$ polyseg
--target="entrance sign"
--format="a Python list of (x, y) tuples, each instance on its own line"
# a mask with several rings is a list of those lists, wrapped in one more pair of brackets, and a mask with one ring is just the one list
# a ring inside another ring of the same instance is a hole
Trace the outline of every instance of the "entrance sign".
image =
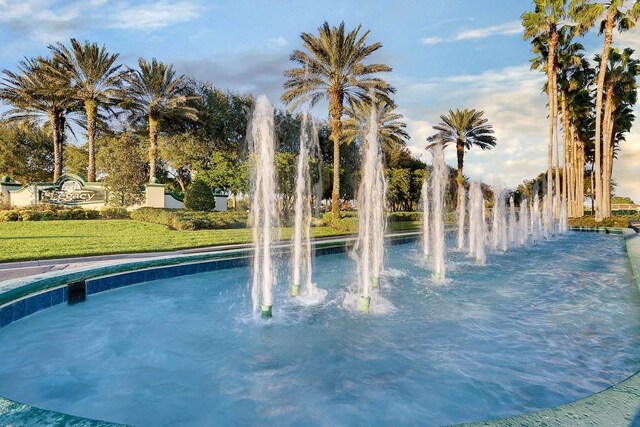
[(104, 203), (106, 199), (104, 191), (100, 186), (87, 186), (84, 180), (78, 176), (70, 175), (64, 175), (55, 182), (53, 186), (39, 189), (38, 200), (40, 202), (65, 205), (76, 205), (90, 203)]

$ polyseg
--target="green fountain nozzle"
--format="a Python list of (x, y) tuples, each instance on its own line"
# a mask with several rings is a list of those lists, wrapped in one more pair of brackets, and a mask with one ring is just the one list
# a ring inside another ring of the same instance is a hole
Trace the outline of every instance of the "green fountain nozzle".
[(480, 258), (476, 258), (476, 265), (481, 265), (482, 262)]
[(261, 305), (261, 317), (264, 319), (268, 319), (272, 318), (272, 306), (268, 305), (270, 306)]
[(300, 295), (300, 285), (298, 284), (293, 284), (291, 287), (291, 295), (292, 297), (296, 297)]
[(434, 272), (433, 277), (437, 280), (441, 280), (442, 277), (440, 272)]
[(360, 311), (366, 313), (370, 311), (370, 306), (371, 298), (369, 297), (362, 296), (360, 302)]
[(376, 289), (380, 287), (380, 277), (378, 276), (374, 276), (373, 279), (373, 288), (377, 288)]

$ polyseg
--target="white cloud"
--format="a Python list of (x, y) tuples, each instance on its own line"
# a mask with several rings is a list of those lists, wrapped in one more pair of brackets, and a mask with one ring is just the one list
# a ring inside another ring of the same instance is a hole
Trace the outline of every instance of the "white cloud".
[(427, 45), (433, 45), (438, 44), (444, 41), (442, 38), (433, 36), (434, 37), (427, 37), (422, 39), (422, 42)]
[(520, 21), (512, 21), (502, 24), (481, 28), (465, 30), (461, 30), (452, 36), (444, 38), (436, 36), (422, 38), (422, 44), (433, 45), (445, 42), (467, 40), (476, 40), (499, 35), (511, 35), (520, 34), (522, 31), (522, 26)]
[(497, 35), (512, 35), (522, 33), (522, 26), (520, 21), (511, 21), (500, 25), (496, 25), (484, 28), (461, 31), (456, 34), (454, 38), (456, 40), (480, 39)]
[(275, 38), (270, 38), (267, 40), (267, 44), (269, 48), (278, 48), (283, 47), (287, 45), (287, 41), (284, 37), (280, 36)]
[(192, 1), (187, 0), (171, 1), (164, 0), (159, 2), (134, 5), (126, 5), (117, 10), (109, 26), (114, 28), (131, 29), (140, 29), (144, 30), (162, 28), (174, 24), (188, 21), (198, 16), (200, 12), (200, 6)]

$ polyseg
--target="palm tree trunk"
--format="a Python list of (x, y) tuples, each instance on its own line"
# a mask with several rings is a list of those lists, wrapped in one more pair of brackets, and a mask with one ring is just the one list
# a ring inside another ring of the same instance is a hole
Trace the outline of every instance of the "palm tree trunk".
[(331, 126), (331, 138), (333, 141), (333, 178), (332, 201), (332, 216), (333, 220), (339, 219), (340, 211), (339, 201), (340, 199), (340, 145), (342, 133), (342, 122), (344, 94), (342, 89), (338, 89), (330, 91), (330, 104)]
[(568, 150), (569, 134), (568, 125), (569, 121), (568, 117), (566, 92), (563, 90), (561, 94), (561, 115), (563, 135), (563, 158), (562, 181), (562, 187), (563, 203), (566, 198), (568, 205), (568, 190), (569, 186), (568, 167)]
[(604, 38), (604, 44), (597, 81), (595, 115), (596, 113), (595, 128), (595, 156), (594, 160), (595, 172), (595, 195), (596, 199), (595, 210), (595, 220), (600, 222), (603, 218), (602, 206), (603, 192), (601, 162), (602, 152), (601, 154), (602, 140), (602, 110), (603, 96), (606, 72), (610, 47), (612, 42), (612, 34), (615, 15), (617, 10), (614, 6), (609, 8), (605, 25)]
[(149, 181), (151, 183), (156, 183), (156, 174), (157, 152), (158, 128), (158, 118), (154, 117), (150, 115), (149, 119)]
[(605, 166), (603, 169), (603, 202), (604, 206), (603, 211), (603, 217), (612, 217), (611, 206), (611, 183), (613, 163), (614, 147), (614, 128), (615, 106), (610, 94), (613, 94), (613, 87), (607, 90), (607, 97), (605, 111), (605, 128), (606, 130), (603, 135), (603, 147), (605, 160)]
[(96, 153), (95, 142), (95, 136), (96, 118), (97, 108), (95, 100), (91, 99), (87, 99), (84, 103), (87, 120), (87, 135), (89, 158), (87, 176), (88, 182), (96, 182), (96, 170), (95, 157)]
[(49, 117), (53, 140), (54, 162), (53, 181), (55, 181), (61, 176), (62, 172), (62, 156), (60, 140), (59, 141), (60, 136), (59, 127), (60, 127), (58, 113), (56, 109), (52, 109), (49, 113)]
[(584, 179), (586, 163), (585, 161), (584, 142), (576, 137), (577, 151), (577, 161), (576, 172), (577, 184), (576, 188), (577, 192), (576, 198), (577, 210), (576, 214), (580, 217), (584, 216), (584, 195), (585, 197), (584, 188)]
[(555, 25), (551, 25), (549, 30), (550, 34), (549, 46), (547, 62), (547, 89), (549, 101), (549, 114), (550, 118), (549, 131), (548, 154), (547, 185), (547, 193), (550, 197), (552, 193), (553, 176), (552, 174), (553, 160), (553, 146), (556, 118), (553, 114), (555, 110), (553, 106), (555, 99), (554, 95), (555, 89), (555, 82), (554, 75), (555, 71), (554, 67), (555, 61), (555, 50), (558, 40), (558, 35)]
[(553, 93), (554, 99), (553, 109), (554, 125), (555, 161), (555, 184), (554, 207), (555, 207), (554, 214), (555, 218), (559, 218), (560, 210), (560, 196), (561, 192), (560, 175), (559, 148), (558, 113), (557, 72), (557, 68), (554, 60), (554, 69), (553, 73), (554, 89)]
[(460, 216), (460, 209), (462, 204), (463, 186), (464, 182), (463, 177), (464, 149), (464, 144), (462, 140), (456, 141), (457, 163), (457, 175), (456, 179), (457, 185), (457, 198), (456, 211)]

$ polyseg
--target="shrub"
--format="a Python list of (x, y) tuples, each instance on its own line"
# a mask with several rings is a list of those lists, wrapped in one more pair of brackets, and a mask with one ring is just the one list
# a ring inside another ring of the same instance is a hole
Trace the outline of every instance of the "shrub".
[(422, 212), (393, 212), (388, 215), (388, 222), (407, 222), (422, 221)]
[(210, 186), (204, 181), (200, 179), (196, 179), (185, 189), (184, 204), (186, 209), (197, 211), (213, 211), (215, 208), (215, 200), (213, 192)]
[(83, 220), (122, 218), (129, 218), (128, 213), (123, 209), (111, 209), (104, 211), (76, 208), (69, 209), (53, 205), (43, 205), (44, 207), (36, 205), (32, 207), (6, 210), (0, 210), (0, 222), (13, 221), (35, 221), (58, 220)]
[(629, 227), (629, 221), (634, 220), (634, 216), (628, 217), (615, 217), (603, 219), (601, 222), (596, 222), (595, 217), (591, 216), (587, 216), (579, 218), (570, 218), (568, 222), (570, 226), (579, 227), (620, 227), (624, 228)]
[(129, 211), (125, 208), (121, 207), (106, 207), (101, 209), (100, 214), (101, 218), (106, 219), (129, 219), (130, 215)]
[(182, 230), (217, 229), (246, 228), (248, 220), (248, 216), (246, 212), (231, 211), (223, 212), (205, 212), (201, 211), (177, 210), (154, 208), (141, 208), (130, 212), (131, 218), (135, 220), (165, 225), (173, 229)]

